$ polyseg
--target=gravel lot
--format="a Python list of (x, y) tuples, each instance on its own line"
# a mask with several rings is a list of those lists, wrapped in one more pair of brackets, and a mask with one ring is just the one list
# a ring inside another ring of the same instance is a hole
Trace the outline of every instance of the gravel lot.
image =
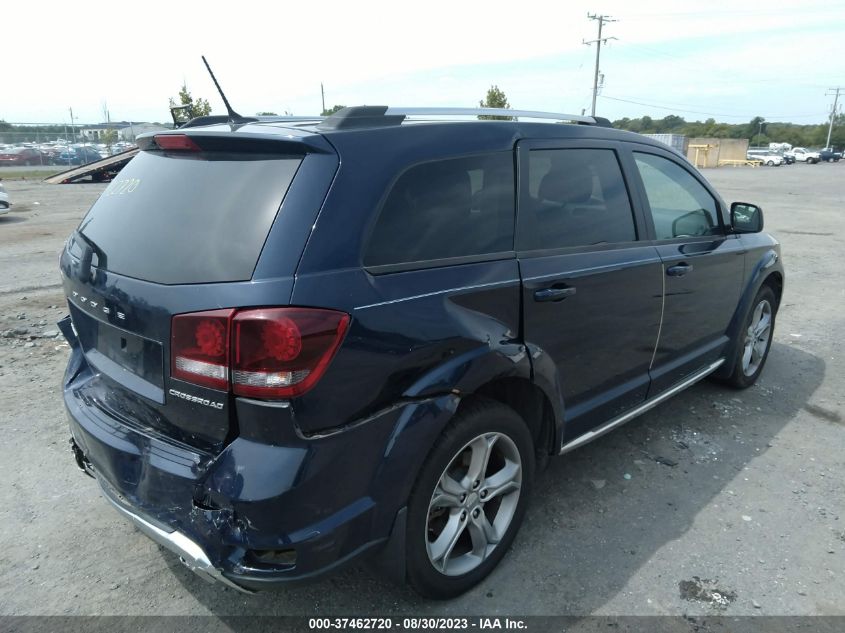
[(249, 596), (206, 583), (181, 566), (176, 558), (138, 533), (101, 499), (95, 482), (78, 472), (70, 455), (59, 386), (69, 348), (55, 335), (55, 323), (65, 312), (57, 271), (57, 251), (104, 185), (47, 186), (34, 181), (6, 181), (14, 206), (0, 221), (0, 332), (18, 331), (0, 339), (0, 478), (0, 614), (109, 614), (326, 615), (330, 614), (603, 615), (782, 615), (845, 614), (845, 286), (837, 263), (845, 234), (845, 163), (758, 169), (724, 168), (705, 172), (727, 200), (755, 201), (765, 208), (767, 229), (781, 239), (787, 276), (786, 291), (767, 368), (755, 388), (737, 393), (706, 381), (586, 447), (555, 461), (540, 478), (528, 517), (513, 548), (497, 571), (475, 590), (449, 603), (424, 602), (407, 589), (387, 584), (365, 568), (355, 568), (315, 584)]

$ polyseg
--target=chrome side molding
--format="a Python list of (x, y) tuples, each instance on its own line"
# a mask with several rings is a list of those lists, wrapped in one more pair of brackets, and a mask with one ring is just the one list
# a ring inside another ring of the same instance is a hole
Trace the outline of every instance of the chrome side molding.
[(701, 380), (714, 371), (724, 363), (725, 359), (721, 358), (710, 365), (702, 369), (653, 398), (646, 401), (637, 407), (613, 419), (601, 426), (578, 437), (562, 446), (558, 455), (566, 453), (592, 441), (647, 411)]

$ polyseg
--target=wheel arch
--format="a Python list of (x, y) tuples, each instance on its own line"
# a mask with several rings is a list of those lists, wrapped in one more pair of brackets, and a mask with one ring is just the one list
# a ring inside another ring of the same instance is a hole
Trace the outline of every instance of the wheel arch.
[(782, 273), (776, 269), (764, 277), (761, 286), (764, 285), (771, 287), (774, 293), (779, 307), (782, 300), (783, 288), (783, 284), (784, 282)]
[(726, 332), (729, 342), (724, 355), (725, 361), (722, 365), (713, 375), (717, 378), (724, 378), (729, 375), (733, 367), (740, 348), (739, 331), (747, 316), (757, 294), (764, 285), (771, 287), (776, 297), (777, 303), (776, 309), (780, 307), (784, 286), (784, 274), (778, 249), (775, 247), (765, 250), (757, 260), (749, 267), (750, 271), (739, 302)]
[[(526, 354), (522, 353), (517, 361), (493, 350), (462, 362), (449, 363), (416, 382), (415, 387), (404, 394), (408, 406), (394, 428), (386, 449), (382, 472), (392, 472), (392, 477), (401, 490), (399, 497), (403, 500), (410, 491), (416, 476), (443, 430), (464, 411), (480, 400), (489, 400), (503, 404), (515, 411), (525, 423), (534, 442), (536, 465), (541, 469), (552, 455), (557, 454), (560, 439), (561, 405), (555, 408), (554, 399), (560, 393), (549, 393), (541, 381), (536, 381)], [(463, 378), (451, 383), (448, 390), (443, 389), (446, 377), (453, 378), (457, 375)], [(433, 393), (433, 386), (439, 386), (437, 393)]]
[(479, 399), (493, 400), (509, 407), (517, 413), (527, 426), (534, 443), (536, 457), (540, 466), (544, 465), (549, 456), (556, 453), (555, 447), (557, 425), (553, 406), (547, 394), (528, 378), (516, 377), (500, 377), (487, 382), (462, 398), (455, 415), (460, 415), (461, 410)]

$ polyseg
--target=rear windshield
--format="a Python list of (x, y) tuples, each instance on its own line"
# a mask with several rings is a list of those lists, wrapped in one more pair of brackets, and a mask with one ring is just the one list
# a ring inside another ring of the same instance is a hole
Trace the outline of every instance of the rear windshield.
[(164, 284), (182, 284), (237, 281), (250, 279), (268, 233), (302, 158), (260, 155), (208, 154), (181, 155), (141, 152), (123, 169), (95, 203), (81, 223), (79, 230), (95, 248), (97, 266), (122, 275)]

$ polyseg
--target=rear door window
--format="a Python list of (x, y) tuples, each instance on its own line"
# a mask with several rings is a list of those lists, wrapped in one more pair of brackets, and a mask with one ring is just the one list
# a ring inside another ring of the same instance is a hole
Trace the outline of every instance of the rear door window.
[(616, 154), (612, 149), (573, 148), (569, 149), (531, 150), (529, 156), (528, 174), (529, 194), (527, 202), (520, 208), (518, 250), (540, 250), (628, 242), (638, 239), (631, 203)]
[(400, 176), (390, 190), (373, 229), (364, 254), (364, 265), (369, 267), (484, 255), (512, 250), (515, 212), (514, 158), (510, 151), (424, 163), (410, 168)]
[(80, 224), (79, 230), (95, 249), (97, 266), (122, 275), (164, 284), (186, 284), (250, 280), (267, 235), (303, 157), (211, 153), (178, 155), (143, 151), (129, 163), (103, 193)]

